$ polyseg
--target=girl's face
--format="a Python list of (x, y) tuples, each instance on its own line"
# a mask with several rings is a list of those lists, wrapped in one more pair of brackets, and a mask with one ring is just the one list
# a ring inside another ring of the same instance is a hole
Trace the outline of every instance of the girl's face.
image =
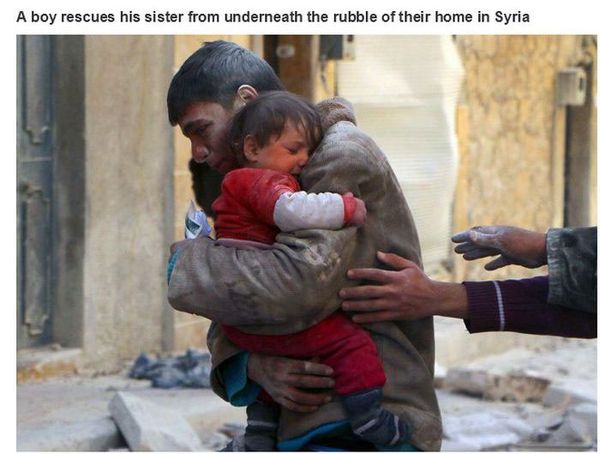
[(248, 162), (249, 167), (268, 169), (289, 173), (296, 176), (299, 175), (309, 158), (309, 149), (304, 135), (302, 129), (294, 126), (287, 122), (281, 134), (278, 138), (274, 137), (263, 147), (258, 147), (253, 137), (247, 136), (244, 142), (244, 153)]

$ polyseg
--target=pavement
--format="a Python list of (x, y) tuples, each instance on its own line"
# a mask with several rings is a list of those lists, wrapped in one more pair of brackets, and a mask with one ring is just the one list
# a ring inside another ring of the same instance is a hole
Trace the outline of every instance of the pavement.
[[(444, 451), (519, 450), (596, 450), (597, 355), (596, 342), (551, 338), (549, 342), (537, 347), (517, 347), (497, 355), (466, 361), (469, 367), (477, 368), (500, 374), (526, 371), (549, 379), (550, 383), (543, 402), (506, 402), (485, 400), (478, 396), (470, 396), (439, 388), (438, 395), (445, 428)], [(127, 450), (126, 443), (108, 410), (109, 403), (117, 392), (129, 393), (162, 407), (181, 413), (201, 439), (203, 446), (210, 451), (219, 450), (229, 439), (220, 431), (226, 424), (243, 425), (245, 421), (245, 409), (232, 407), (207, 389), (181, 389), (163, 390), (151, 388), (148, 381), (128, 379), (125, 371), (119, 374), (102, 376), (76, 376), (24, 382), (17, 385), (17, 451), (94, 451)]]

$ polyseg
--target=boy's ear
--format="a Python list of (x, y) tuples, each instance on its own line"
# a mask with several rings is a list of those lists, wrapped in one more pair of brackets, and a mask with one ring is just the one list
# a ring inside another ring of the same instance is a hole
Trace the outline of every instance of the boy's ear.
[(234, 97), (233, 108), (234, 112), (236, 112), (240, 109), (247, 103), (255, 99), (259, 95), (256, 89), (250, 85), (244, 84), (239, 86)]
[(244, 157), (249, 163), (253, 163), (257, 162), (257, 159), (259, 147), (254, 136), (250, 135), (246, 135), (244, 138), (243, 149)]

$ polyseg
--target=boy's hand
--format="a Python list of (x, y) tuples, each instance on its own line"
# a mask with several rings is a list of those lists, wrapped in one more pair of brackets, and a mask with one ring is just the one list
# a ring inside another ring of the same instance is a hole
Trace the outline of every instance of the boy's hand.
[(333, 388), (335, 383), (332, 377), (334, 371), (329, 366), (315, 362), (305, 361), (252, 353), (249, 358), (247, 374), (249, 378), (260, 385), (276, 402), (290, 410), (300, 412), (312, 412), (331, 400), (331, 393), (322, 391), (326, 389)]

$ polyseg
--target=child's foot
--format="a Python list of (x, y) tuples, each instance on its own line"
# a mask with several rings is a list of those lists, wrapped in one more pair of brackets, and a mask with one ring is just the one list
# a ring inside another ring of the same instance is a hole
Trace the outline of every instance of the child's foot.
[(245, 447), (247, 451), (276, 451), (277, 437), (277, 432), (279, 413), (279, 406), (266, 403), (260, 401), (256, 401), (247, 407), (247, 425), (244, 437)]
[(373, 388), (348, 395), (341, 396), (352, 429), (355, 434), (363, 439), (372, 443), (377, 446), (394, 446), (405, 442), (409, 436), (409, 428), (407, 424), (399, 419), (396, 415), (384, 409), (381, 405), (381, 400), (382, 392), (381, 388)]

